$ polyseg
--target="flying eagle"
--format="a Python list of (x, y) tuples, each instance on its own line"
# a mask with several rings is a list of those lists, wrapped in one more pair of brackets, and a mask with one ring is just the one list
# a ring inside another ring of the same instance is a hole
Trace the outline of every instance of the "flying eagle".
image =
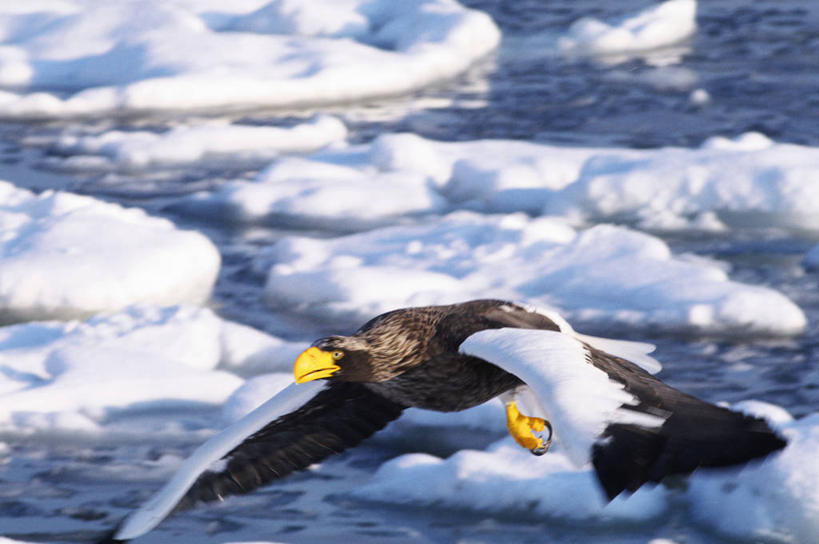
[(518, 444), (539, 455), (547, 451), (553, 434), (579, 466), (591, 462), (608, 500), (625, 491), (631, 493), (647, 482), (660, 482), (668, 475), (685, 475), (700, 467), (722, 467), (746, 462), (783, 448), (787, 444), (763, 420), (710, 404), (674, 389), (652, 375), (661, 366), (648, 355), (653, 345), (591, 337), (577, 333), (557, 313), (500, 300), (478, 300), (458, 304), (400, 309), (374, 317), (351, 336), (322, 337), (300, 355), (294, 363), (294, 382), (260, 407), (198, 448), (164, 487), (137, 510), (130, 514), (102, 542), (124, 542), (146, 533), (172, 513), (196, 504), (250, 491), (356, 445), (412, 407), (448, 412), (467, 409), (499, 396), (504, 401), (508, 430)]

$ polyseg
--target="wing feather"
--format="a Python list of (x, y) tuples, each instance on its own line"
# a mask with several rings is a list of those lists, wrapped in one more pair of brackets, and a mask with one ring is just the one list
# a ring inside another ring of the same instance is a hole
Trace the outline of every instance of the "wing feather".
[(545, 417), (551, 420), (555, 434), (575, 462), (581, 466), (591, 460), (604, 490), (610, 499), (625, 491), (634, 491), (647, 482), (659, 482), (670, 474), (687, 474), (702, 466), (718, 467), (742, 463), (783, 448), (786, 444), (763, 420), (728, 410), (705, 402), (670, 387), (637, 365), (586, 343), (576, 336), (562, 332), (506, 328), (482, 331), (471, 335), (461, 346), (461, 351), (488, 361), (519, 377), (535, 394)]
[[(204, 501), (220, 500), (229, 495), (248, 492), (357, 444), (377, 431), (401, 414), (403, 407), (380, 396), (360, 384), (316, 381), (298, 385), (293, 384), (233, 425), (204, 443), (187, 459), (169, 482), (140, 508), (125, 518), (113, 535), (113, 541), (127, 541), (148, 532), (170, 514)], [(221, 463), (221, 469), (210, 470), (215, 463)]]

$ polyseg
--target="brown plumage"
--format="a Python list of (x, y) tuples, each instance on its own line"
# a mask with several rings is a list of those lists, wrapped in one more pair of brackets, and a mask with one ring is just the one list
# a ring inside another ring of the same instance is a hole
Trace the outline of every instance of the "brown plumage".
[[(369, 321), (351, 336), (331, 336), (317, 340), (297, 361), (294, 370), (297, 383), (325, 378), (327, 386), (300, 408), (275, 420), (250, 436), (225, 456), (222, 470), (203, 472), (178, 504), (176, 510), (237, 493), (245, 493), (355, 445), (398, 417), (407, 406), (449, 412), (473, 407), (523, 384), (518, 377), (483, 359), (461, 353), (458, 348), (471, 335), (491, 328), (533, 329), (575, 334), (557, 318), (503, 300), (478, 300), (459, 304), (402, 309), (386, 313)], [(724, 466), (743, 462), (785, 447), (785, 443), (761, 420), (717, 407), (673, 389), (633, 363), (590, 346), (580, 338), (588, 362), (619, 384), (639, 402), (624, 408), (648, 414), (663, 414), (662, 425), (652, 429), (622, 422), (607, 425), (590, 454), (604, 491), (610, 499), (625, 490), (632, 492), (648, 481), (659, 482), (669, 474), (686, 474), (700, 466)]]

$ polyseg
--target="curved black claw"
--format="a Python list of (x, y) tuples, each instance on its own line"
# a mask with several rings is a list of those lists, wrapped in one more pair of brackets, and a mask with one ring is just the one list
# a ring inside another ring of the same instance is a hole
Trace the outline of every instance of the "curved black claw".
[[(531, 453), (538, 456), (545, 454), (549, 449), (552, 441), (553, 433), (552, 425), (549, 421), (544, 419), (544, 430), (539, 432), (533, 432), (533, 435), (542, 440), (541, 445), (534, 448), (530, 449)], [(544, 438), (543, 434), (548, 430), (548, 437)]]

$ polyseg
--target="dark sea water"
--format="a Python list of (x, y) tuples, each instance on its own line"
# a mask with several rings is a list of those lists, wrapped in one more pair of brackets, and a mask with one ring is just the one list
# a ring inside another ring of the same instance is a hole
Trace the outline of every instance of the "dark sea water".
[[(591, 60), (561, 58), (541, 47), (580, 16), (589, 15), (605, 19), (646, 6), (650, 2), (554, 1), (533, 0), (505, 1), (473, 0), (464, 3), (490, 13), (505, 34), (502, 48), (461, 77), (410, 96), (328, 109), (346, 121), (355, 141), (366, 141), (385, 131), (410, 131), (439, 140), (505, 138), (571, 145), (644, 147), (696, 146), (712, 135), (733, 136), (756, 130), (777, 141), (819, 146), (819, 4), (808, 0), (700, 1), (696, 37), (674, 48), (683, 61), (662, 69), (637, 58), (613, 66)], [(490, 517), (446, 510), (387, 507), (351, 501), (343, 495), (389, 457), (425, 448), (376, 440), (369, 445), (254, 495), (179, 515), (139, 542), (233, 542), (254, 540), (296, 542), (571, 542), (642, 543), (661, 537), (688, 544), (726, 541), (704, 528), (691, 525), (683, 510), (671, 509), (668, 519), (646, 525), (615, 527), (581, 526), (517, 515)], [(800, 257), (819, 240), (819, 233), (757, 228), (745, 231), (708, 235), (660, 234), (675, 250), (718, 259), (729, 264), (733, 280), (772, 287), (785, 293), (805, 311), (810, 322), (805, 336), (789, 339), (744, 337), (718, 338), (662, 334), (596, 325), (594, 332), (656, 343), (665, 381), (702, 398), (732, 402), (750, 398), (777, 403), (798, 416), (819, 410), (819, 272), (803, 268)], [(3, 124), (0, 176), (34, 189), (63, 188), (138, 207), (172, 218), (180, 227), (200, 229), (212, 238), (222, 251), (223, 265), (214, 300), (220, 315), (293, 339), (310, 339), (330, 328), (347, 332), (358, 324), (324, 324), (320, 329), (301, 316), (272, 314), (261, 302), (263, 280), (249, 271), (254, 252), (288, 232), (278, 228), (230, 229), (166, 212), (177, 197), (254, 171), (186, 170), (148, 179), (121, 173), (54, 173), (42, 168), (48, 152), (19, 144), (22, 138), (64, 129), (66, 124)], [(195, 444), (153, 444), (130, 448), (100, 444), (21, 444), (15, 445), (10, 467), (4, 467), (0, 514), (9, 535), (33, 541), (81, 542), (109, 523), (108, 507), (138, 506), (161, 482), (129, 477), (127, 468), (140, 460), (173, 452), (185, 456)], [(246, 122), (284, 125), (313, 112), (244, 112)], [(126, 128), (137, 125), (162, 128), (163, 118), (115, 122)], [(71, 121), (90, 130), (110, 127), (111, 120)], [(703, 105), (692, 102), (691, 92), (704, 88), (712, 99)], [(114, 462), (121, 471), (99, 471)], [(445, 455), (458, 445), (439, 445)]]

